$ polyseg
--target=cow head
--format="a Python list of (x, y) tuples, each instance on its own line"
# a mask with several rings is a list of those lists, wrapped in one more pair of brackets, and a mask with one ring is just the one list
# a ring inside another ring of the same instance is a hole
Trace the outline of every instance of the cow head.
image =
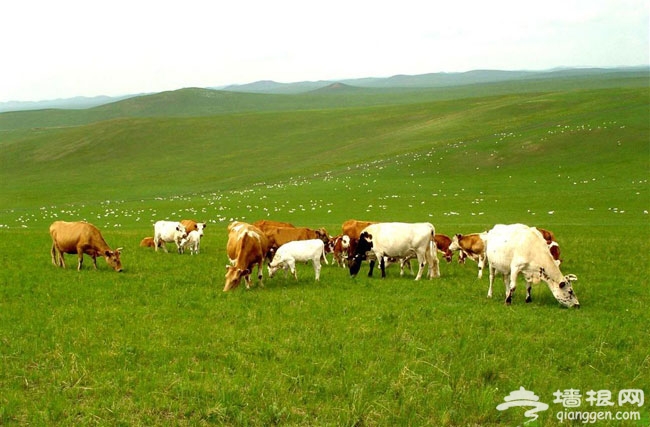
[(238, 268), (235, 266), (226, 266), (227, 271), (225, 277), (225, 285), (223, 291), (225, 292), (236, 288), (240, 284), (242, 277), (246, 277), (252, 272), (248, 269), (243, 270)]
[(577, 277), (575, 275), (571, 274), (564, 276), (561, 282), (557, 283), (551, 280), (547, 273), (545, 272), (544, 268), (540, 268), (540, 272), (541, 278), (547, 282), (551, 291), (558, 302), (564, 306), (569, 308), (574, 307), (579, 308), (580, 306), (579, 302), (572, 288), (572, 282), (577, 281)]
[(366, 259), (366, 253), (371, 250), (373, 246), (372, 239), (372, 235), (367, 232), (362, 232), (359, 239), (357, 243), (355, 252), (352, 258), (349, 263), (349, 270), (351, 276), (356, 276), (360, 269), (362, 261)]
[(112, 267), (115, 271), (119, 272), (123, 271), (121, 262), (120, 257), (122, 248), (117, 248), (115, 251), (107, 250), (103, 253), (103, 255), (108, 265)]

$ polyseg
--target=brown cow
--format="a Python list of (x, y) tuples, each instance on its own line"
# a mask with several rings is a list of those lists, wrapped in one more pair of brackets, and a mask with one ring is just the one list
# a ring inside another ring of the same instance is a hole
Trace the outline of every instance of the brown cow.
[(270, 227), (274, 228), (277, 227), (296, 228), (293, 224), (285, 222), (270, 220), (259, 220), (255, 222), (254, 221), (253, 225), (263, 231)]
[(231, 264), (226, 267), (225, 284), (223, 291), (225, 292), (238, 286), (243, 276), (245, 280), (247, 289), (250, 288), (251, 282), (250, 276), (253, 268), (257, 263), (258, 269), (258, 278), (260, 282), (260, 286), (263, 286), (262, 280), (263, 278), (262, 273), (263, 261), (268, 251), (268, 240), (264, 234), (259, 228), (247, 223), (236, 221), (228, 225), (228, 231), (227, 254)]
[(195, 230), (198, 231), (201, 236), (203, 236), (203, 231), (207, 226), (208, 225), (204, 222), (198, 222), (194, 220), (190, 220), (186, 219), (185, 220), (181, 220), (180, 222), (185, 228), (186, 233), (189, 234), (190, 232)]
[(122, 248), (118, 248), (114, 251), (107, 245), (98, 228), (91, 224), (86, 222), (74, 222), (56, 221), (50, 225), (49, 231), (53, 241), (51, 251), (52, 263), (56, 266), (65, 268), (64, 254), (78, 254), (78, 265), (77, 269), (81, 271), (83, 260), (83, 255), (86, 254), (92, 257), (95, 269), (97, 269), (96, 256), (103, 256), (108, 264), (118, 272), (122, 272), (122, 267), (120, 256)]
[(453, 254), (449, 247), (452, 240), (447, 235), (435, 233), (434, 240), (436, 244), (437, 250), (443, 254), (446, 261), (451, 263)]
[(295, 227), (291, 228), (287, 227), (274, 227), (268, 226), (264, 231), (265, 234), (269, 241), (269, 249), (275, 250), (284, 244), (291, 241), (317, 239), (322, 240), (326, 245), (329, 240), (329, 236), (324, 228), (322, 228), (315, 230), (305, 227)]
[(459, 251), (459, 262), (464, 263), (465, 258), (468, 257), (472, 259), (478, 263), (478, 278), (481, 279), (486, 258), (485, 249), (485, 239), (486, 233), (474, 233), (465, 235), (459, 234), (455, 234), (448, 249), (451, 251)]
[[(140, 243), (140, 247), (149, 247), (154, 248), (155, 246), (154, 238), (152, 237), (146, 237), (142, 239)], [(159, 247), (161, 247), (161, 242), (159, 242)]]

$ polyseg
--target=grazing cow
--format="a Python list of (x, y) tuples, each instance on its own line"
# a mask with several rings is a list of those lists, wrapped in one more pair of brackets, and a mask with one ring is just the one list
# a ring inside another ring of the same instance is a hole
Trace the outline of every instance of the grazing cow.
[(490, 284), (488, 292), (488, 298), (492, 296), (492, 287), (495, 273), (503, 273), (506, 290), (506, 304), (511, 304), (516, 287), (517, 276), (521, 273), (526, 281), (527, 290), (526, 303), (531, 301), (531, 290), (532, 284), (544, 280), (558, 302), (567, 307), (579, 307), (579, 302), (573, 291), (571, 282), (578, 279), (573, 275), (563, 275), (554, 261), (548, 250), (545, 240), (537, 229), (521, 224), (501, 225), (495, 225), (486, 235), (486, 253), (489, 264)]
[(325, 257), (325, 246), (322, 240), (318, 239), (313, 239), (309, 240), (304, 240), (288, 242), (279, 247), (274, 256), (272, 261), (268, 266), (269, 276), (273, 277), (276, 271), (280, 269), (289, 269), (297, 281), (296, 265), (296, 261), (301, 262), (312, 261), (315, 274), (315, 280), (318, 281), (321, 269), (320, 259), (324, 258), (326, 264), (328, 263)]
[(208, 226), (205, 222), (198, 222), (194, 220), (190, 220), (186, 219), (185, 220), (181, 220), (180, 222), (185, 228), (186, 233), (188, 233), (188, 234), (193, 231), (198, 231), (201, 236), (205, 235), (203, 230)]
[(180, 222), (166, 221), (157, 221), (154, 225), (154, 243), (156, 252), (160, 246), (168, 253), (165, 243), (168, 242), (174, 242), (177, 246), (179, 254), (181, 251), (181, 247), (180, 243), (182, 239), (186, 237), (187, 233), (184, 226)]
[(486, 233), (473, 233), (464, 235), (458, 234), (454, 235), (449, 246), (449, 251), (459, 251), (459, 262), (464, 263), (464, 259), (468, 257), (478, 263), (478, 278), (481, 279), (486, 258), (485, 251), (485, 240)]
[(350, 240), (349, 236), (345, 235), (340, 235), (330, 239), (328, 243), (325, 247), (325, 253), (333, 253), (333, 263), (336, 262), (338, 266), (345, 268), (349, 254)]
[(269, 241), (269, 248), (275, 250), (284, 244), (293, 241), (302, 240), (319, 239), (326, 243), (329, 241), (329, 236), (326, 230), (323, 228), (316, 230), (304, 227), (273, 227), (269, 226), (263, 231)]
[(180, 245), (181, 252), (184, 252), (184, 249), (189, 246), (191, 255), (198, 254), (200, 249), (200, 242), (203, 234), (197, 230), (193, 230), (188, 233), (186, 237), (181, 240)]
[(114, 252), (106, 243), (98, 228), (91, 224), (86, 222), (74, 222), (56, 221), (50, 225), (49, 231), (53, 242), (51, 252), (52, 263), (57, 266), (65, 268), (64, 254), (78, 254), (78, 265), (77, 270), (81, 270), (83, 261), (83, 255), (86, 254), (92, 257), (94, 268), (97, 269), (97, 264), (96, 260), (97, 256), (103, 256), (108, 264), (116, 271), (121, 272), (122, 268), (120, 257), (122, 248), (117, 248)]
[[(355, 277), (360, 268), (361, 261), (367, 257), (367, 252), (371, 251), (379, 262), (383, 277), (385, 277), (385, 257), (395, 257), (402, 258), (407, 256), (413, 251), (417, 256), (419, 268), (415, 280), (420, 280), (425, 264), (429, 264), (428, 278), (440, 277), (439, 266), (434, 239), (435, 229), (431, 223), (393, 223), (378, 223), (367, 226), (361, 233), (354, 257), (350, 263), (350, 274)], [(370, 264), (369, 276), (371, 276), (374, 266), (374, 259)]]
[(228, 225), (228, 239), (226, 251), (231, 264), (226, 267), (225, 284), (223, 291), (225, 292), (238, 286), (242, 277), (245, 279), (247, 289), (249, 289), (251, 284), (251, 275), (253, 267), (257, 264), (258, 272), (258, 278), (260, 282), (260, 286), (263, 286), (262, 264), (268, 251), (268, 240), (263, 232), (258, 228), (252, 225), (243, 222), (235, 221)]

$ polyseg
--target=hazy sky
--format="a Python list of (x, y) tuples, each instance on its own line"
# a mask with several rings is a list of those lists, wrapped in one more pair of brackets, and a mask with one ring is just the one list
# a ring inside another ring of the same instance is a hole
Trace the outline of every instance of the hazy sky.
[(401, 1), (310, 0), (148, 1), (132, 0), (11, 0), (0, 3), (0, 102), (12, 100), (42, 100), (77, 96), (116, 95), (171, 90), (189, 86), (204, 87), (267, 80), (286, 82), (462, 71), (475, 69), (540, 70), (563, 66), (588, 67), (607, 67), (649, 64), (650, 0), (443, 0)]

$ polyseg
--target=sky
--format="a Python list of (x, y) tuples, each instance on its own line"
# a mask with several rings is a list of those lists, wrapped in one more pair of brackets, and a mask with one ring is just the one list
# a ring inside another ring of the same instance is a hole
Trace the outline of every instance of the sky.
[(522, 70), (544, 70), (560, 67), (608, 67), (650, 65), (650, 0), (420, 0), (381, 1), (351, 0), (199, 0), (177, 1), (157, 0), (20, 0), (0, 2), (0, 102), (49, 100), (79, 96), (116, 96), (179, 89), (185, 87), (213, 87), (267, 80), (282, 82), (328, 80), (442, 72), (461, 72), (479, 69)]

